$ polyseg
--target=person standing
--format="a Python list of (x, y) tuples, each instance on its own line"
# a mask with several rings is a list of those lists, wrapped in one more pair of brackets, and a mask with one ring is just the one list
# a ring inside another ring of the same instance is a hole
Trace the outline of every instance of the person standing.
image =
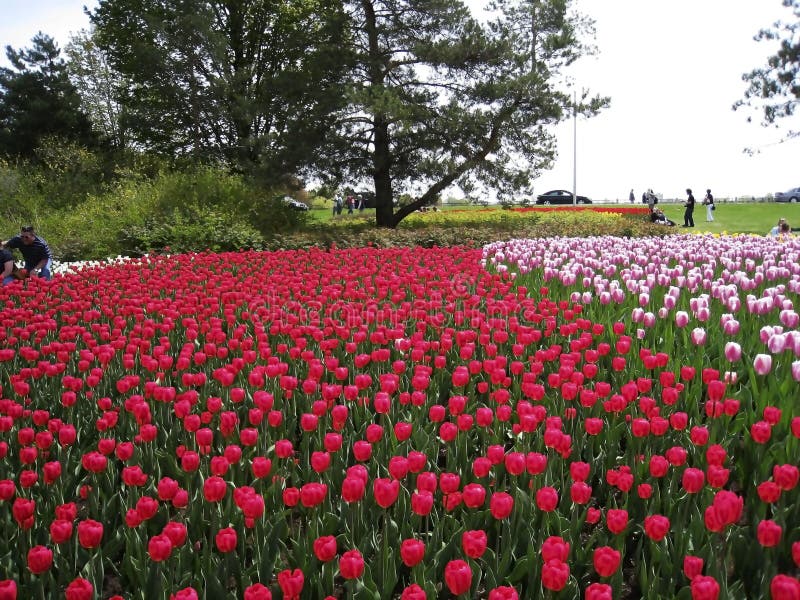
[(713, 222), (714, 220), (713, 212), (715, 209), (714, 199), (710, 189), (707, 189), (706, 194), (703, 200), (703, 205), (707, 206), (706, 207), (706, 222)]
[(629, 201), (631, 204), (635, 203), (635, 196), (634, 191), (635, 190), (631, 189), (629, 195)]
[(646, 198), (649, 210), (652, 215), (654, 208), (658, 201), (652, 189), (648, 189), (646, 193)]
[(0, 244), (11, 249), (19, 249), (24, 259), (24, 267), (31, 276), (36, 275), (48, 281), (51, 279), (52, 254), (46, 241), (42, 238), (36, 235), (33, 226), (27, 225), (21, 228), (20, 234)]
[(686, 191), (687, 195), (687, 199), (684, 203), (685, 208), (684, 217), (684, 227), (694, 227), (693, 213), (695, 205), (695, 199), (692, 193), (691, 189), (687, 188)]

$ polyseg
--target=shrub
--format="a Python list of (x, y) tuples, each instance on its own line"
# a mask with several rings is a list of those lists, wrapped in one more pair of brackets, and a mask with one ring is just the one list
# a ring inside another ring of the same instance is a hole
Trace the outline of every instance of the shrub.
[(259, 232), (240, 218), (234, 217), (209, 207), (197, 207), (193, 209), (175, 213), (170, 220), (165, 221), (150, 218), (142, 225), (129, 227), (120, 233), (119, 242), (124, 254), (137, 255), (155, 251), (159, 252), (166, 251), (178, 253), (203, 250), (218, 252), (245, 249), (261, 249), (265, 244)]

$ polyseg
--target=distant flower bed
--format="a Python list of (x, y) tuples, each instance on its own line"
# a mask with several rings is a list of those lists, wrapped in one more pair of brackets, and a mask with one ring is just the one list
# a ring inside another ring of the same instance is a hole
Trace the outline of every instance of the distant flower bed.
[(564, 211), (570, 212), (579, 211), (583, 212), (586, 211), (590, 212), (609, 213), (625, 215), (649, 215), (649, 208), (641, 206), (623, 207), (594, 206), (578, 205), (562, 205), (560, 206), (533, 206), (513, 208), (513, 212), (541, 212)]

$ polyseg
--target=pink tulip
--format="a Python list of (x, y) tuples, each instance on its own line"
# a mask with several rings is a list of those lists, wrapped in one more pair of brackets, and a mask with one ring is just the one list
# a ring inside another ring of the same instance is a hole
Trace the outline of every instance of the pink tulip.
[(687, 326), (689, 321), (689, 314), (685, 311), (677, 311), (675, 315), (675, 322), (677, 327), (682, 328)]
[(706, 343), (707, 335), (705, 329), (701, 328), (694, 328), (691, 333), (691, 340), (694, 345), (701, 346)]
[(724, 349), (724, 354), (726, 359), (730, 362), (736, 362), (740, 360), (742, 352), (740, 344), (733, 342), (726, 342)]
[(772, 366), (772, 356), (767, 354), (757, 354), (754, 360), (753, 366), (757, 374), (762, 375), (766, 375), (770, 373)]

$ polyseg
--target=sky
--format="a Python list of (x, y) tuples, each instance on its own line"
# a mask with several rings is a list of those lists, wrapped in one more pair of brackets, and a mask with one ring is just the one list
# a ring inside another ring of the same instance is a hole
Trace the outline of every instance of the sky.
[[(687, 186), (700, 198), (709, 187), (717, 198), (763, 196), (800, 185), (800, 138), (779, 143), (789, 122), (777, 129), (760, 127), (759, 114), (730, 109), (743, 95), (746, 85), (741, 74), (763, 65), (776, 50), (774, 42), (754, 42), (753, 35), (780, 19), (792, 19), (792, 12), (776, 0), (574, 0), (577, 10), (595, 20), (597, 55), (580, 59), (567, 73), (577, 88), (611, 98), (610, 107), (591, 119), (569, 120), (552, 129), (557, 136), (559, 156), (552, 170), (544, 172), (534, 185), (536, 194), (553, 189), (572, 189), (574, 176), (578, 194), (598, 200), (626, 200), (632, 187), (638, 198), (647, 187), (666, 198), (684, 198)], [(38, 30), (53, 36), (63, 48), (72, 33), (89, 26), (83, 8), (96, 6), (96, 0), (0, 0), (0, 45), (23, 48)], [(466, 0), (476, 12), (488, 3), (483, 0)], [(752, 157), (744, 154), (744, 148), (758, 149)], [(748, 124), (748, 113), (755, 118)], [(800, 129), (797, 118), (793, 128)]]

